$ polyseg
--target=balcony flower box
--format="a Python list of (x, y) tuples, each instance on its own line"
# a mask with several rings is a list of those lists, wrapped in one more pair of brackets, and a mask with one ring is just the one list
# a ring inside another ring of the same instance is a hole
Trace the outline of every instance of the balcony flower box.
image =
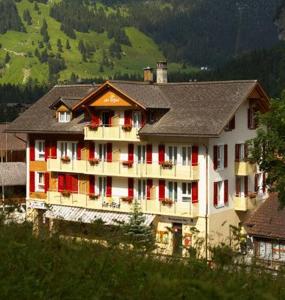
[(257, 194), (256, 192), (249, 192), (248, 195), (249, 199), (250, 197), (251, 199), (256, 198)]
[(65, 197), (70, 197), (71, 196), (71, 192), (66, 190), (62, 191), (61, 190), (61, 195)]
[(95, 200), (99, 199), (99, 196), (101, 195), (97, 194), (91, 193), (87, 196), (89, 196), (90, 200)]
[(88, 160), (91, 166), (92, 165), (96, 165), (100, 163), (100, 159), (96, 158), (93, 158)]
[(63, 156), (62, 158), (61, 156), (61, 161), (64, 163), (69, 163), (71, 159), (69, 159), (71, 158), (67, 156)]
[(162, 205), (167, 206), (172, 206), (173, 205), (173, 201), (170, 199), (166, 198), (161, 200)]
[(124, 161), (122, 162), (123, 166), (127, 166), (128, 168), (132, 168), (133, 166), (133, 161)]
[(173, 162), (171, 161), (166, 161), (161, 163), (162, 168), (167, 169), (171, 169), (173, 166)]
[(100, 125), (96, 123), (90, 123), (89, 125), (88, 123), (88, 128), (91, 130), (97, 130)]
[(124, 202), (130, 203), (129, 204), (133, 202), (133, 197), (123, 197), (120, 199)]
[(132, 125), (128, 125), (130, 124), (126, 125), (123, 125), (122, 128), (124, 131), (130, 132), (132, 129)]

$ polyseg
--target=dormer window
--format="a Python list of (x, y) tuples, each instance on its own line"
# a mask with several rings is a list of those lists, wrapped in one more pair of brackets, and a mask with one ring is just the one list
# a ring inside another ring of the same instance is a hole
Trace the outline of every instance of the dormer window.
[(58, 112), (58, 121), (61, 123), (66, 123), (71, 121), (71, 112), (69, 111), (62, 112), (64, 111), (60, 112)]

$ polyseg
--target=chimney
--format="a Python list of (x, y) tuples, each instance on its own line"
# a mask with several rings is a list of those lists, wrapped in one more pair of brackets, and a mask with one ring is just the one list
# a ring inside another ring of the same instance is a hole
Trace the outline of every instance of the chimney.
[(159, 61), (157, 64), (157, 75), (156, 80), (157, 78), (157, 83), (166, 83), (168, 82), (167, 75), (167, 61)]
[(144, 68), (144, 82), (153, 82), (153, 68), (149, 67), (145, 67), (147, 68)]

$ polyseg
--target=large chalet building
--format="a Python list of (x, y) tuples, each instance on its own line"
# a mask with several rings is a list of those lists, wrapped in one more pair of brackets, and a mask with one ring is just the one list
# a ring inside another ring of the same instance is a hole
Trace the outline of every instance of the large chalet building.
[(53, 88), (10, 125), (8, 131), (28, 134), (27, 155), (27, 206), (37, 221), (40, 214), (45, 221), (59, 219), (63, 221), (90, 223), (100, 218), (108, 225), (114, 224), (115, 220), (127, 221), (134, 201), (138, 201), (146, 218), (146, 224), (154, 227), (158, 246), (167, 253), (180, 252), (183, 246), (188, 247), (193, 243), (193, 227), (209, 243), (229, 240), (232, 226), (240, 226), (247, 212), (267, 197), (264, 175), (248, 161), (246, 141), (256, 136), (256, 113), (267, 111), (269, 104), (268, 97), (258, 82), (253, 80), (239, 81), (167, 83), (167, 63), (161, 62), (157, 64), (156, 83), (151, 68), (144, 69), (144, 82), (108, 81), (100, 85), (58, 85)]

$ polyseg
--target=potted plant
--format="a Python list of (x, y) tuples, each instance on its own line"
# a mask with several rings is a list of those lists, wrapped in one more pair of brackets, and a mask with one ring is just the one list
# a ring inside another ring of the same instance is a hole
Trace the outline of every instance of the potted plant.
[(124, 131), (128, 131), (128, 132), (132, 130), (132, 125), (130, 124), (125, 124), (127, 125), (123, 125), (122, 128)]
[(95, 165), (99, 164), (100, 160), (99, 158), (93, 158), (88, 160), (91, 165)]
[(173, 165), (172, 161), (166, 161), (164, 162), (160, 165), (164, 168), (170, 169), (174, 166)]
[(122, 163), (123, 165), (128, 167), (129, 168), (133, 167), (133, 161), (123, 161)]
[(124, 202), (131, 203), (133, 202), (133, 197), (131, 197), (127, 196), (129, 197), (123, 197), (120, 199)]
[(88, 124), (88, 128), (91, 130), (97, 130), (100, 125), (98, 123), (94, 123), (90, 122), (92, 123)]
[(69, 163), (70, 161), (70, 157), (66, 156), (62, 156), (61, 159), (61, 161), (65, 163)]
[(98, 199), (100, 195), (98, 194), (90, 193), (89, 196), (90, 199), (93, 200), (97, 200)]
[(66, 197), (70, 197), (71, 193), (70, 191), (64, 190), (62, 191), (61, 192), (62, 196)]
[(163, 200), (162, 198), (161, 203), (166, 206), (171, 206), (173, 203), (174, 202), (170, 199), (166, 198), (164, 199)]

